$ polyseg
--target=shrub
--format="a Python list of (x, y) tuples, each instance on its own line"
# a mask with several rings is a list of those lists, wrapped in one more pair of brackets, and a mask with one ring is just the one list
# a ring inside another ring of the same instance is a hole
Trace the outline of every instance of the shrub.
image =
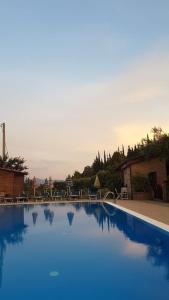
[(132, 183), (134, 191), (135, 192), (148, 192), (150, 189), (150, 184), (149, 180), (147, 176), (140, 174), (138, 174), (132, 177)]

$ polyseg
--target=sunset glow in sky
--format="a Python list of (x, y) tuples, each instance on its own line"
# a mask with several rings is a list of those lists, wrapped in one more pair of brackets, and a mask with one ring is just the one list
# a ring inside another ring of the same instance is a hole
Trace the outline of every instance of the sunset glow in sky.
[(30, 169), (30, 175), (44, 178), (50, 175), (56, 179), (63, 179), (68, 174), (76, 170), (82, 171), (85, 165), (91, 164), (98, 150), (114, 151), (122, 144), (126, 146), (140, 140), (155, 125), (169, 131), (169, 0), (163, 0), (84, 0), (31, 0), (27, 1), (17, 0), (0, 0), (0, 102), (1, 106), (0, 115), (0, 122), (6, 122), (8, 151), (11, 156), (20, 155), (26, 159)]

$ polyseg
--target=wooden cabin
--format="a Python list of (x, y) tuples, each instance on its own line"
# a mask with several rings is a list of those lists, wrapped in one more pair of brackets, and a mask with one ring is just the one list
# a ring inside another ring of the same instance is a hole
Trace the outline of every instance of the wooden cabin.
[(26, 173), (10, 169), (2, 168), (0, 168), (0, 195), (3, 196), (18, 196), (23, 192), (24, 188), (24, 177), (26, 174)]

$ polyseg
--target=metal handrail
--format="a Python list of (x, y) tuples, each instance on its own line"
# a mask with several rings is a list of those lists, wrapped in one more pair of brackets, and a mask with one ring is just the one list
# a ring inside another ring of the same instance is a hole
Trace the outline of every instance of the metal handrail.
[[(114, 192), (110, 191), (108, 191), (104, 196), (103, 200), (104, 202), (111, 193), (113, 196), (115, 195)], [(116, 198), (113, 198), (113, 199), (115, 202), (116, 204)]]
[(104, 210), (109, 217), (111, 217), (115, 216), (116, 212), (110, 213), (108, 211), (102, 202), (101, 205)]

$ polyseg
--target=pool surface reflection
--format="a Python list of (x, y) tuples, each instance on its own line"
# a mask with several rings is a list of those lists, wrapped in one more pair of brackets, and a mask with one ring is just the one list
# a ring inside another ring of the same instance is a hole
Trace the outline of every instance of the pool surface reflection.
[(118, 300), (127, 299), (134, 300), (169, 300), (169, 233), (162, 230), (107, 204), (95, 203), (80, 203), (9, 206), (0, 206), (0, 300), (7, 300), (28, 300), (40, 299), (77, 300), (105, 300), (109, 299)]

